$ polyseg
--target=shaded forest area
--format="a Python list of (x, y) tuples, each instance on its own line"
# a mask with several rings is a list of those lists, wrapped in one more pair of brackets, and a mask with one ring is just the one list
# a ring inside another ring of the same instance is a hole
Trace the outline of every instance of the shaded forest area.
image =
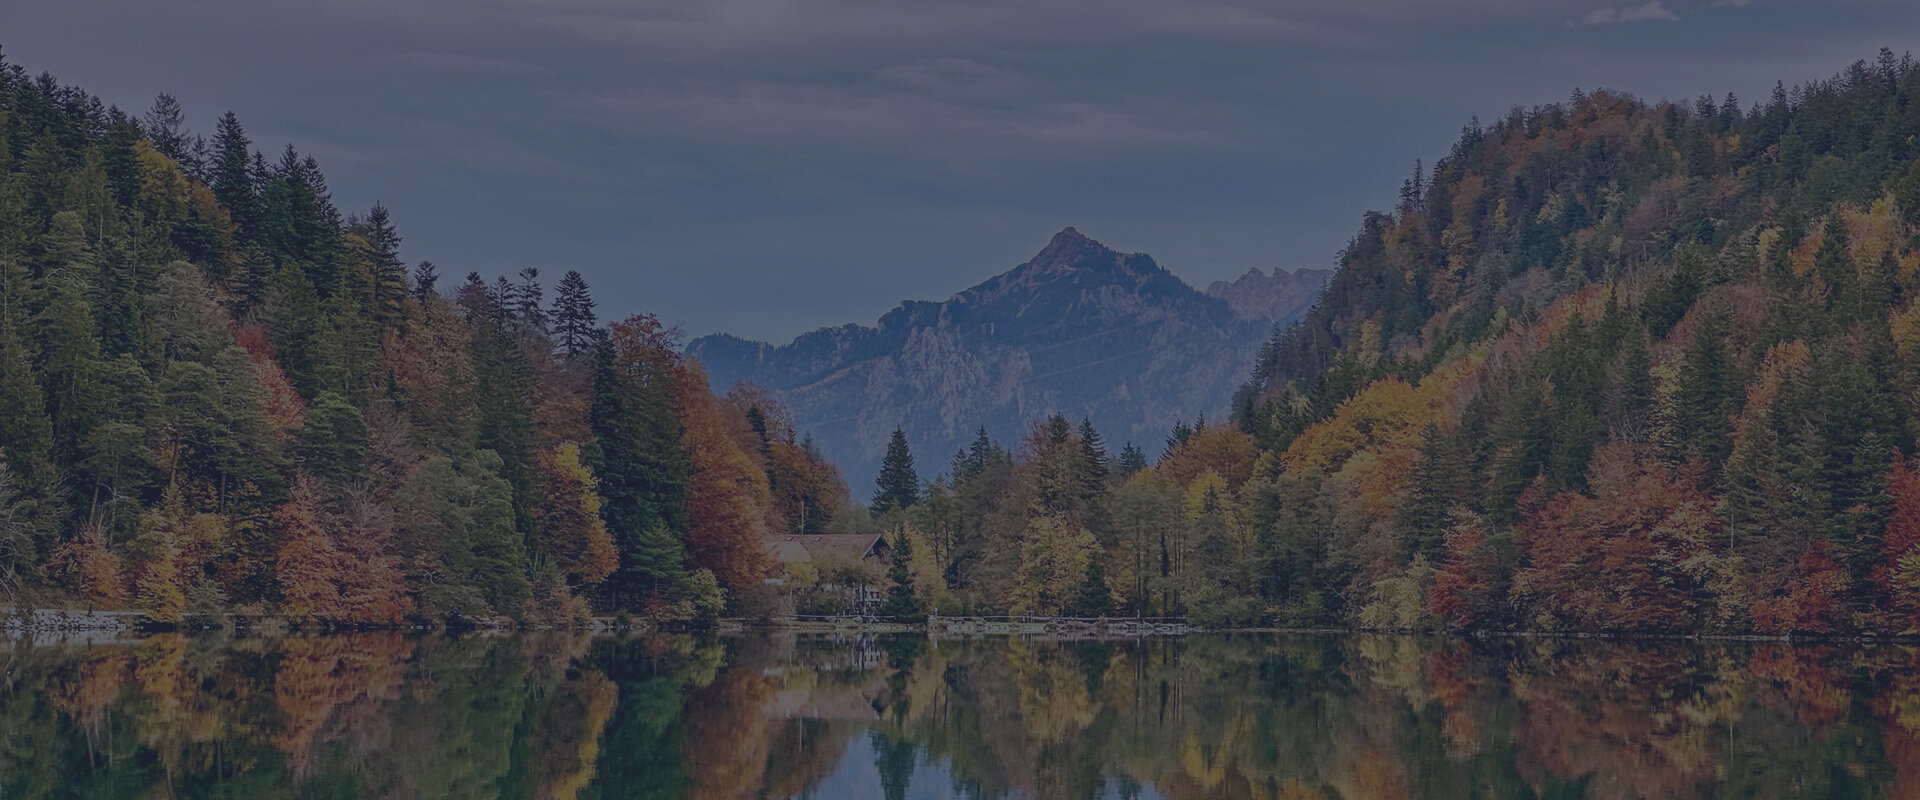
[(164, 624), (225, 612), (274, 613), (325, 625), (373, 625), (503, 616), (540, 624), (575, 621), (594, 611), (715, 619), (728, 587), (756, 584), (768, 570), (767, 531), (815, 531), (851, 504), (840, 478), (751, 388), (716, 398), (696, 365), (681, 359), (676, 333), (644, 314), (601, 326), (587, 284), (576, 271), (558, 281), (550, 304), (536, 268), (488, 282), (476, 273), (445, 286), (433, 263), (403, 264), (400, 233), (384, 207), (346, 215), (334, 206), (318, 163), (289, 146), (275, 159), (256, 150), (235, 114), (222, 116), (211, 139), (188, 133), (179, 104), (167, 95), (137, 119), (80, 90), (0, 60), (0, 587), (10, 604), (137, 608)]

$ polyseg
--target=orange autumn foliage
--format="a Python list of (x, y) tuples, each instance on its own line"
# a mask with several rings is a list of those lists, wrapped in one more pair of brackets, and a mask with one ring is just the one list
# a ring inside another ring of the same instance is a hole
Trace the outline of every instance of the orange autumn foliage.
[(688, 457), (691, 478), (687, 496), (689, 569), (709, 569), (727, 586), (736, 588), (758, 584), (771, 572), (773, 565), (766, 544), (770, 498), (765, 472), (741, 446), (734, 432), (743, 423), (730, 418), (732, 411), (709, 393), (705, 375), (697, 363), (689, 364), (680, 388), (683, 413), (682, 443)]
[(1883, 535), (1881, 559), (1872, 572), (1873, 581), (1882, 594), (1883, 608), (1894, 617), (1888, 629), (1910, 631), (1920, 628), (1920, 473), (1916, 473), (1905, 457), (1896, 452), (1887, 490), (1894, 500), (1893, 514)]
[(1539, 627), (1621, 631), (1675, 631), (1693, 628), (1707, 601), (1701, 577), (1687, 557), (1708, 550), (1719, 524), (1710, 498), (1691, 469), (1672, 474), (1648, 444), (1611, 441), (1595, 450), (1589, 477), (1591, 494), (1563, 491), (1524, 519), (1520, 533), (1525, 566), (1515, 577), (1515, 598), (1532, 607)]

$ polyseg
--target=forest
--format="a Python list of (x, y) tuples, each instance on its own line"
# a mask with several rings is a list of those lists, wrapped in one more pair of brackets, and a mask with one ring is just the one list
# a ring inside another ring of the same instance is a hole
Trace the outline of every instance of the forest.
[[(385, 207), (343, 214), (312, 156), (260, 153), (231, 112), (204, 138), (169, 95), (135, 118), (78, 89), (0, 61), (0, 584), (11, 605), (138, 609), (160, 624), (191, 624), (221, 613), (274, 614), (327, 627), (488, 618), (557, 625), (609, 614), (692, 620), (853, 612), (845, 587), (884, 590), (883, 617), (967, 614), (1184, 616), (1201, 625), (1792, 635), (1915, 634), (1920, 624), (1920, 204), (1920, 64), (1886, 51), (1839, 74), (1744, 106), (1734, 97), (1651, 103), (1605, 90), (1467, 125), (1444, 158), (1415, 168), (1392, 211), (1367, 213), (1316, 308), (1266, 345), (1227, 418), (1178, 425), (1153, 454), (1056, 413), (1010, 444), (986, 437), (928, 467), (897, 434), (870, 502), (861, 504), (774, 397), (750, 385), (712, 388), (673, 330), (647, 314), (603, 324), (584, 278), (569, 271), (547, 293), (539, 270), (445, 280), (431, 262), (403, 263), (398, 228)], [(777, 561), (774, 541), (824, 532), (884, 537), (890, 561)]]
[(852, 506), (839, 476), (750, 387), (715, 397), (697, 365), (679, 356), (678, 333), (645, 314), (602, 325), (585, 279), (570, 271), (554, 284), (551, 303), (536, 267), (488, 281), (476, 274), (445, 282), (431, 262), (403, 263), (398, 229), (384, 206), (342, 214), (315, 159), (288, 146), (276, 159), (257, 151), (235, 114), (221, 116), (211, 138), (189, 132), (179, 103), (165, 94), (137, 119), (76, 88), (0, 60), (0, 594), (12, 609), (53, 606), (141, 610), (158, 625), (205, 624), (221, 614), (276, 615), (318, 626), (375, 626), (500, 618), (543, 624), (572, 624), (595, 612), (710, 621), (724, 612), (727, 588), (759, 583), (768, 571), (767, 531), (814, 531)]
[(1313, 313), (1266, 345), (1228, 420), (1179, 426), (1152, 464), (1131, 445), (1111, 462), (1097, 431), (1055, 417), (1008, 451), (985, 439), (960, 455), (901, 524), (934, 552), (912, 585), (937, 604), (1028, 613), (1184, 615), (1203, 625), (1336, 626), (1388, 630), (1541, 630), (1788, 635), (1910, 635), (1920, 630), (1920, 467), (1914, 464), (1920, 389), (1920, 64), (1886, 51), (1835, 76), (1744, 106), (1734, 96), (1652, 104), (1605, 90), (1467, 125), (1444, 159), (1414, 168), (1393, 211), (1366, 214)]

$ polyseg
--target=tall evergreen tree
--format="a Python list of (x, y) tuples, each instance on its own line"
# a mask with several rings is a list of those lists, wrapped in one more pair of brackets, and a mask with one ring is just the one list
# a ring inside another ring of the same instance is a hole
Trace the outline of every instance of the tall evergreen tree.
[(556, 342), (564, 355), (571, 359), (591, 348), (596, 325), (595, 304), (583, 276), (576, 270), (569, 270), (556, 287), (556, 295), (551, 315), (552, 327)]
[(872, 501), (874, 511), (880, 513), (897, 509), (903, 509), (914, 505), (919, 499), (920, 483), (903, 429), (896, 428), (893, 432), (876, 483), (876, 492)]
[(1681, 449), (1669, 455), (1677, 461), (1690, 453), (1698, 455), (1713, 469), (1724, 462), (1731, 448), (1733, 388), (1734, 377), (1727, 343), (1729, 315), (1725, 306), (1716, 305), (1705, 310), (1682, 370), (1675, 417), (1676, 435), (1673, 442)]
[(1143, 450), (1131, 442), (1127, 442), (1123, 447), (1117, 463), (1117, 468), (1121, 477), (1128, 478), (1149, 467)]
[(1082, 481), (1086, 492), (1091, 496), (1104, 492), (1111, 473), (1110, 458), (1103, 439), (1089, 419), (1083, 419), (1079, 429), (1081, 452)]
[(924, 603), (916, 594), (911, 567), (913, 555), (911, 540), (904, 530), (894, 536), (892, 544), (891, 566), (888, 574), (891, 585), (887, 598), (877, 611), (879, 616), (892, 619), (917, 619), (925, 614)]
[(424, 304), (428, 299), (434, 297), (438, 292), (437, 284), (440, 277), (434, 264), (427, 260), (422, 260), (416, 267), (413, 273), (414, 294), (417, 301)]
[(212, 178), (210, 186), (219, 202), (228, 210), (239, 229), (243, 240), (249, 239), (257, 222), (258, 192), (252, 168), (254, 155), (251, 142), (233, 111), (227, 111), (217, 123), (213, 144), (215, 160), (209, 169)]
[(1455, 506), (1463, 503), (1470, 486), (1466, 451), (1455, 439), (1430, 422), (1422, 431), (1419, 458), (1411, 474), (1412, 496), (1403, 509), (1403, 524), (1406, 530), (1409, 556), (1425, 556), (1429, 564), (1439, 564), (1445, 554), (1445, 533)]
[(620, 553), (618, 570), (602, 587), (613, 608), (639, 609), (652, 597), (675, 598), (687, 580), (684, 562), (685, 498), (689, 480), (687, 460), (681, 448), (678, 414), (673, 398), (670, 365), (622, 356), (609, 336), (600, 335), (595, 342), (593, 397), (588, 419), (595, 439), (586, 456), (601, 485), (602, 515)]
[(185, 115), (177, 99), (171, 94), (163, 93), (157, 96), (152, 106), (143, 118), (141, 129), (156, 151), (172, 159), (192, 174), (197, 170), (193, 160), (192, 144), (185, 129)]
[(535, 267), (525, 267), (518, 274), (520, 281), (513, 292), (514, 302), (511, 308), (515, 313), (520, 323), (540, 330), (546, 323), (545, 311), (542, 307), (543, 301), (543, 290), (539, 280), (539, 269)]
[(391, 220), (389, 211), (382, 203), (376, 203), (369, 212), (365, 223), (368, 252), (366, 256), (371, 273), (372, 305), (371, 311), (381, 324), (387, 326), (398, 326), (402, 318), (402, 303), (408, 292), (406, 270), (397, 253), (402, 240)]

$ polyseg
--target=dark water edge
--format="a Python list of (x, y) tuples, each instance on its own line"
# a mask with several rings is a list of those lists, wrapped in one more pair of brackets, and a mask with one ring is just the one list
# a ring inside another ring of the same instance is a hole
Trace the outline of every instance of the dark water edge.
[(19, 638), (0, 646), (0, 797), (183, 797), (926, 798), (1665, 797), (1910, 797), (1920, 790), (1920, 650), (1911, 645), (1279, 633), (1242, 633), (1122, 640), (750, 632), (722, 635), (561, 633), (125, 636), (60, 642)]

